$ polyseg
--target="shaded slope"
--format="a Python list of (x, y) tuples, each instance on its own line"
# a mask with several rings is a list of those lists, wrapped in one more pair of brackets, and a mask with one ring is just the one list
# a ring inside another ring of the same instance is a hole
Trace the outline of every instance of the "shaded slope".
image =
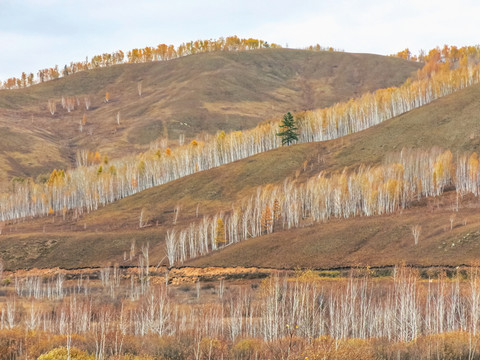
[[(32, 161), (24, 161), (19, 154), (6, 154), (0, 150), (0, 168), (3, 172), (3, 180), (8, 180), (15, 176), (36, 176), (42, 172), (51, 172), (53, 166), (67, 168), (74, 163), (76, 150), (80, 148), (100, 151), (112, 158), (146, 149), (151, 141), (167, 135), (172, 146), (181, 134), (189, 138), (205, 132), (213, 133), (220, 129), (228, 131), (249, 128), (266, 119), (291, 111), (323, 107), (375, 89), (399, 85), (421, 65), (395, 58), (364, 54), (337, 53), (282, 49), (265, 49), (257, 51), (201, 54), (164, 62), (119, 65), (80, 73), (20, 90), (0, 91), (0, 128), (9, 130), (2, 132), (2, 138), (12, 133), (15, 138), (30, 134), (28, 141), (33, 147), (52, 149), (46, 156), (35, 151), (28, 155)], [(60, 107), (61, 97), (77, 97), (81, 105), (70, 113)], [(46, 106), (49, 98), (57, 101), (57, 112), (53, 117)], [(85, 111), (84, 99), (88, 95), (92, 101), (91, 110)], [(87, 117), (87, 122), (80, 133), (80, 123), (85, 112)], [(142, 97), (138, 96), (137, 84), (142, 83)], [(103, 101), (107, 90), (111, 99), (108, 104)], [(120, 113), (120, 125), (115, 119)], [(11, 147), (10, 152), (17, 152), (16, 147)]]

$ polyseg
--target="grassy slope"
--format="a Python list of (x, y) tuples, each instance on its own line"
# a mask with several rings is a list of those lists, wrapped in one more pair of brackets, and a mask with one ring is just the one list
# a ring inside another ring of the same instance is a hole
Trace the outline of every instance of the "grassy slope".
[[(78, 221), (67, 219), (64, 223), (59, 216), (52, 224), (52, 218), (38, 219), (7, 226), (0, 237), (0, 253), (9, 267), (54, 266), (73, 267), (105, 264), (109, 260), (128, 265), (136, 262), (122, 262), (123, 252), (129, 250), (132, 240), (136, 241), (137, 247), (149, 240), (152, 250), (152, 263), (159, 262), (164, 256), (164, 232), (173, 225), (174, 207), (179, 206), (178, 226), (182, 226), (195, 219), (195, 212), (198, 204), (200, 217), (229, 209), (233, 201), (254, 192), (258, 185), (282, 182), (284, 178), (298, 175), (300, 180), (321, 170), (334, 170), (364, 162), (372, 164), (379, 163), (387, 152), (398, 151), (404, 146), (430, 147), (439, 146), (456, 151), (480, 151), (480, 104), (477, 100), (480, 96), (480, 86), (475, 86), (439, 100), (431, 104), (359, 133), (334, 141), (297, 145), (283, 148), (187, 177), (124, 199), (83, 217)], [(250, 240), (190, 263), (194, 265), (248, 265), (282, 267), (330, 267), (361, 264), (378, 265), (397, 263), (402, 260), (420, 264), (454, 264), (468, 263), (480, 254), (478, 245), (480, 238), (477, 202), (471, 199), (465, 202), (465, 207), (457, 216), (454, 230), (449, 232), (452, 199), (447, 196), (394, 215), (333, 221)], [(410, 227), (418, 223), (423, 227), (419, 246), (414, 247)], [(151, 226), (139, 231), (138, 220), (142, 208)]]
[[(0, 132), (2, 139), (0, 146), (0, 192), (14, 176), (36, 176), (40, 173), (51, 172), (55, 166), (65, 168), (73, 165), (77, 148), (95, 150), (113, 157), (144, 150), (151, 141), (167, 134), (172, 145), (182, 132), (186, 137), (201, 136), (202, 132), (213, 133), (219, 129), (232, 130), (251, 128), (263, 120), (280, 115), (287, 111), (307, 109), (326, 106), (375, 89), (399, 85), (421, 65), (399, 59), (365, 54), (318, 52), (284, 49), (264, 49), (250, 52), (200, 54), (171, 61), (141, 64), (127, 64), (84, 72), (24, 89), (0, 92)], [(68, 113), (60, 107), (61, 96), (77, 96), (82, 102), (81, 108)], [(81, 134), (79, 125), (84, 113), (83, 100), (86, 94), (92, 98), (92, 109), (87, 112), (87, 124)], [(56, 99), (58, 112), (52, 117), (47, 108), (47, 99)], [(137, 85), (141, 80), (143, 89), (141, 99), (137, 93)], [(103, 101), (106, 90), (110, 93), (111, 100), (108, 104)], [(116, 115), (120, 111), (121, 125), (116, 125)]]
[[(434, 199), (397, 214), (346, 220), (334, 220), (326, 223), (274, 234), (251, 240), (189, 263), (196, 266), (206, 266), (210, 265), (227, 266), (306, 267), (321, 268), (362, 265), (380, 266), (396, 264), (404, 261), (411, 264), (426, 265), (451, 265), (470, 264), (478, 260), (480, 253), (480, 233), (479, 204), (477, 199), (469, 198), (464, 200), (463, 207), (454, 219), (454, 228), (450, 232), (450, 218), (455, 200), (454, 194), (447, 194), (440, 199)], [(403, 147), (429, 148), (435, 146), (451, 149), (455, 154), (467, 151), (480, 151), (480, 104), (477, 100), (480, 95), (480, 86), (475, 86), (439, 100), (429, 105), (398, 117), (375, 127), (348, 137), (327, 143), (327, 155), (321, 155), (331, 169), (339, 169), (345, 166), (353, 166), (361, 162), (378, 164), (386, 153), (398, 151)], [(419, 245), (414, 247), (411, 226), (421, 224), (422, 230)]]
[[(464, 207), (455, 215), (454, 228), (450, 231), (450, 218), (454, 201), (454, 194), (448, 194), (440, 200), (430, 201), (422, 207), (408, 209), (400, 213), (384, 216), (362, 217), (346, 220), (333, 220), (323, 224), (316, 224), (302, 228), (273, 234), (250, 240), (227, 248), (219, 252), (189, 262), (185, 265), (198, 266), (254, 266), (278, 268), (330, 268), (356, 266), (389, 266), (405, 263), (413, 265), (427, 266), (446, 265), (451, 266), (470, 265), (477, 261), (480, 254), (480, 228), (478, 200), (472, 202), (464, 200)], [(415, 247), (411, 227), (419, 223), (422, 227), (419, 243)]]

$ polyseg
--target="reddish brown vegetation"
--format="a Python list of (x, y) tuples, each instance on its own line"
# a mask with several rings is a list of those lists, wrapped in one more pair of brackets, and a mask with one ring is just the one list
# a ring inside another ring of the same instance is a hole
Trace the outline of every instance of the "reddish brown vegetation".
[(396, 268), (391, 278), (369, 278), (370, 269), (355, 272), (347, 279), (322, 279), (312, 271), (298, 272), (293, 279), (274, 277), (262, 280), (206, 282), (179, 286), (169, 285), (165, 274), (147, 273), (148, 280), (143, 279), (144, 271), (129, 276), (115, 268), (104, 268), (98, 274), (101, 281), (83, 277), (68, 281), (61, 276), (50, 278), (27, 277), (15, 278), (15, 286), (3, 286), (2, 313), (0, 324), (0, 352), (6, 359), (20, 357), (32, 360), (45, 353), (44, 360), (75, 353), (81, 359), (130, 359), (134, 356), (151, 357), (163, 359), (217, 359), (224, 358), (321, 359), (325, 357), (336, 359), (396, 359), (399, 353), (406, 357), (415, 357), (420, 354), (443, 358), (477, 358), (478, 331), (480, 308), (478, 270), (465, 268), (447, 274), (433, 271), (429, 273), (435, 279), (420, 278), (418, 272), (405, 268)]

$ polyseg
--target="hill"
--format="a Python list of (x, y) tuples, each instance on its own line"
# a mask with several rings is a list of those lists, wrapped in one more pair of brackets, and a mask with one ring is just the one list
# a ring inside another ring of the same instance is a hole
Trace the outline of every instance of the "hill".
[[(376, 89), (399, 85), (419, 68), (420, 64), (399, 59), (374, 55), (282, 49), (263, 49), (246, 52), (219, 52), (193, 55), (169, 61), (137, 64), (124, 64), (77, 73), (67, 77), (39, 84), (25, 89), (0, 91), (0, 126), (2, 137), (0, 148), (0, 190), (5, 189), (13, 177), (34, 177), (51, 172), (53, 168), (67, 168), (74, 165), (77, 149), (88, 149), (114, 158), (148, 149), (151, 142), (163, 138), (170, 147), (178, 142), (180, 137), (201, 137), (202, 132), (213, 133), (221, 129), (226, 131), (248, 129), (266, 119), (279, 116), (287, 111), (311, 109), (326, 106)], [(63, 96), (65, 102), (71, 102), (75, 108), (69, 112), (61, 106)], [(53, 117), (48, 108), (49, 99), (57, 104)], [(88, 112), (85, 107), (85, 98), (91, 103)], [(108, 102), (104, 102), (107, 91), (110, 98)], [(81, 126), (84, 114), (86, 123)], [(139, 83), (142, 91), (139, 97)]]
[[(0, 238), (0, 253), (8, 268), (61, 266), (66, 268), (104, 265), (108, 260), (124, 265), (135, 265), (135, 259), (124, 260), (124, 252), (128, 254), (134, 240), (137, 248), (149, 242), (151, 249), (151, 263), (165, 262), (165, 233), (175, 222), (179, 228), (206, 215), (230, 210), (233, 202), (256, 193), (257, 186), (272, 183), (282, 183), (286, 177), (296, 177), (300, 181), (321, 171), (339, 170), (345, 166), (354, 167), (361, 163), (379, 164), (389, 152), (399, 151), (404, 147), (418, 147), (426, 149), (436, 146), (450, 149), (454, 154), (480, 150), (480, 105), (476, 100), (480, 95), (480, 86), (476, 85), (440, 99), (420, 108), (361, 132), (327, 142), (303, 144), (282, 148), (186, 177), (124, 199), (78, 219), (72, 214), (67, 214), (64, 221), (61, 216), (38, 219), (6, 225)], [(450, 229), (450, 219), (454, 197), (450, 192), (441, 197), (421, 202), (399, 214), (338, 220), (277, 233), (249, 240), (187, 263), (193, 265), (293, 267), (297, 266), (325, 268), (360, 264), (374, 266), (390, 265), (403, 261), (420, 265), (457, 265), (473, 261), (478, 255), (478, 202), (473, 198), (466, 198)], [(422, 223), (422, 232), (418, 246), (414, 246), (410, 226)], [(139, 219), (143, 209), (145, 227), (139, 230)]]

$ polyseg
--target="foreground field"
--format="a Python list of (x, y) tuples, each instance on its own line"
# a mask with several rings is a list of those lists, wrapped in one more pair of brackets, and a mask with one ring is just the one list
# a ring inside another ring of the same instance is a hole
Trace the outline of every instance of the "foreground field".
[(212, 269), (208, 272), (193, 270), (183, 272), (184, 280), (179, 283), (178, 271), (148, 267), (148, 248), (134, 256), (143, 259), (144, 267), (126, 270), (116, 266), (72, 272), (57, 271), (5, 273), (3, 277), (0, 298), (2, 315), (0, 321), (0, 352), (4, 358), (47, 359), (71, 358), (76, 359), (214, 359), (300, 359), (366, 359), (429, 358), (478, 359), (480, 304), (479, 269), (465, 267), (454, 270), (434, 269), (417, 270), (401, 267), (379, 270), (366, 268), (343, 272), (336, 271), (320, 272), (310, 271), (278, 272), (248, 269), (226, 272)]

